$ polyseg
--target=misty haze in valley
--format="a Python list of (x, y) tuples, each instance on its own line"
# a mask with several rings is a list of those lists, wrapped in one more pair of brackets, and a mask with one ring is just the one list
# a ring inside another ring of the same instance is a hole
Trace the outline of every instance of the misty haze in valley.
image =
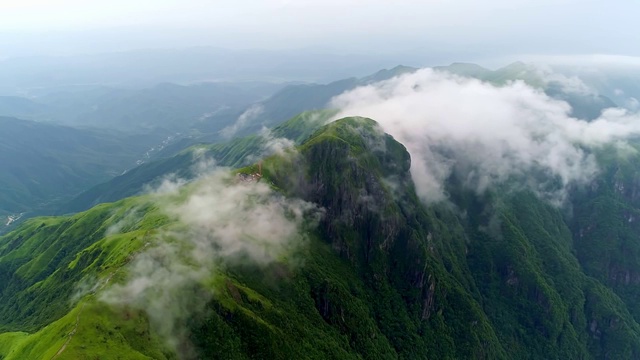
[(640, 4), (624, 1), (416, 1), (158, 0), (95, 2), (27, 0), (0, 5), (0, 359), (640, 359), (640, 52), (634, 45)]

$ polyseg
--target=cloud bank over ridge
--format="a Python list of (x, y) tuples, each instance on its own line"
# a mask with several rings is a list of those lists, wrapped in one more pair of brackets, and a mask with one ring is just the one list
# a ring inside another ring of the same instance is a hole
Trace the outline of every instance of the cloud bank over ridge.
[(369, 117), (379, 122), (384, 130), (406, 146), (412, 157), (412, 175), (419, 196), (426, 202), (436, 202), (446, 199), (444, 183), (453, 173), (470, 188), (482, 193), (490, 185), (503, 182), (514, 177), (522, 177), (526, 183), (526, 175), (536, 171), (544, 173), (556, 183), (554, 187), (532, 180), (529, 184), (537, 193), (557, 203), (563, 202), (568, 184), (588, 182), (598, 171), (595, 159), (586, 148), (622, 141), (640, 133), (640, 116), (623, 109), (606, 109), (599, 118), (590, 122), (571, 117), (571, 107), (565, 102), (553, 99), (540, 90), (527, 85), (521, 81), (515, 81), (499, 87), (477, 80), (428, 69), (422, 69), (414, 73), (354, 89), (334, 98), (330, 105), (342, 110), (335, 118), (355, 115)]

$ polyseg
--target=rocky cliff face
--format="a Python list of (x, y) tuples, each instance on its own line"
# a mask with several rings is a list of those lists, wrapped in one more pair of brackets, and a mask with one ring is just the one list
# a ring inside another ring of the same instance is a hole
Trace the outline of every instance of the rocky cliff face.
[[(611, 246), (611, 240), (595, 239), (596, 245), (583, 243), (602, 223), (610, 226), (626, 218), (625, 226), (632, 226), (636, 211), (630, 203), (608, 218), (583, 202), (588, 197), (576, 191), (573, 197), (574, 206), (600, 220), (578, 231), (581, 236), (572, 235), (573, 218), (526, 191), (477, 195), (449, 183), (453, 203), (425, 206), (416, 198), (409, 172), (410, 159), (403, 146), (379, 130), (370, 119), (351, 118), (337, 121), (313, 135), (300, 150), (297, 168), (304, 168), (304, 176), (298, 177), (295, 194), (326, 208), (326, 216), (321, 225), (323, 236), (337, 254), (351, 263), (365, 283), (374, 289), (374, 298), (392, 294), (386, 301), (397, 299), (407, 322), (415, 327), (454, 335), (449, 338), (457, 356), (481, 356), (498, 357), (506, 353), (508, 343), (510, 352), (528, 356), (556, 356), (609, 358), (639, 356), (638, 323), (629, 313), (635, 307), (635, 300), (619, 301), (609, 286), (633, 283), (635, 272), (610, 263), (606, 269), (609, 279), (582, 272), (586, 263), (598, 263), (581, 255), (586, 251), (575, 245), (582, 244), (587, 248)], [(619, 180), (610, 183), (611, 192), (633, 201), (634, 187)], [(615, 259), (635, 270), (640, 268), (624, 258), (638, 259), (634, 252)], [(600, 178), (601, 184), (594, 184), (591, 196), (601, 196), (607, 181)], [(424, 339), (414, 338), (414, 342), (428, 347)], [(391, 333), (387, 333), (393, 344), (398, 344)]]
[[(640, 321), (640, 304), (637, 299), (640, 295), (640, 173), (640, 158), (636, 150), (628, 150), (621, 155), (619, 149), (608, 148), (600, 150), (599, 159), (602, 174), (587, 187), (576, 190), (573, 195), (574, 215), (570, 220), (573, 232), (573, 240), (578, 258), (586, 274), (598, 280), (612, 289), (624, 302), (636, 321)], [(635, 149), (638, 144), (631, 144)]]

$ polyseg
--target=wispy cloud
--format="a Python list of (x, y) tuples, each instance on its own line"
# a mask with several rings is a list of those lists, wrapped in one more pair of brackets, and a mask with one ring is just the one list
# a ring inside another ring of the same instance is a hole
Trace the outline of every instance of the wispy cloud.
[(254, 120), (258, 118), (262, 114), (264, 110), (263, 106), (260, 104), (253, 105), (243, 112), (233, 124), (228, 126), (221, 130), (221, 135), (226, 138), (230, 138), (236, 135), (238, 131), (244, 128)]
[(128, 277), (125, 282), (107, 288), (99, 294), (100, 300), (111, 305), (126, 306), (145, 311), (153, 327), (183, 359), (196, 356), (189, 344), (186, 323), (189, 318), (203, 309), (214, 294), (210, 283), (220, 272), (221, 267), (241, 263), (264, 265), (280, 260), (305, 244), (305, 231), (308, 226), (313, 226), (322, 213), (315, 205), (298, 199), (287, 198), (275, 192), (264, 182), (238, 182), (227, 169), (216, 168), (202, 175), (195, 182), (187, 184), (179, 179), (166, 179), (152, 196), (153, 201), (160, 211), (173, 220), (173, 225), (158, 232), (151, 240), (151, 244), (134, 258), (127, 268)]

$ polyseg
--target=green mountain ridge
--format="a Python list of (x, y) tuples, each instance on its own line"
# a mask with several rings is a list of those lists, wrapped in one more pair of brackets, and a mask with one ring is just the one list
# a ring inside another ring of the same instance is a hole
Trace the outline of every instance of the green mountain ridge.
[[(80, 194), (68, 203), (61, 207), (61, 214), (82, 211), (100, 203), (117, 201), (125, 197), (140, 194), (147, 187), (152, 186), (160, 181), (168, 174), (174, 174), (183, 178), (190, 178), (194, 177), (193, 166), (200, 160), (192, 155), (195, 148), (205, 152), (201, 155), (212, 158), (220, 166), (240, 167), (248, 165), (247, 157), (264, 152), (264, 148), (268, 141), (267, 137), (260, 134), (237, 138), (226, 143), (208, 144), (200, 144), (191, 146), (172, 157), (151, 162), (135, 168), (128, 172), (96, 186)], [(284, 138), (299, 144), (338, 112), (334, 110), (304, 112), (275, 127), (269, 131), (269, 136), (275, 138)]]
[[(97, 299), (105, 288), (128, 282), (131, 261), (146, 251), (146, 244), (162, 241), (156, 234), (177, 225), (151, 196), (134, 197), (102, 205), (69, 217), (31, 219), (0, 239), (0, 277), (5, 285), (0, 293), (0, 357), (7, 359), (48, 358), (68, 359), (104, 358), (274, 358), (362, 358), (595, 359), (640, 358), (640, 334), (637, 271), (640, 267), (635, 234), (638, 208), (637, 155), (622, 156), (613, 149), (601, 149), (596, 152), (603, 173), (591, 186), (575, 189), (571, 195), (573, 217), (525, 190), (511, 191), (491, 190), (480, 196), (451, 180), (448, 184), (451, 203), (425, 205), (417, 198), (409, 171), (411, 160), (404, 146), (380, 130), (372, 119), (345, 118), (326, 125), (305, 127), (300, 120), (283, 124), (300, 143), (296, 151), (268, 156), (262, 161), (262, 183), (289, 199), (301, 199), (321, 207), (325, 213), (296, 252), (262, 265), (251, 261), (229, 263), (177, 296), (189, 299), (210, 290), (214, 295), (184, 320), (185, 335), (174, 348), (167, 343), (143, 308), (107, 305)], [(244, 149), (241, 141), (217, 150), (238, 154)], [(237, 171), (254, 174), (255, 165)]]

